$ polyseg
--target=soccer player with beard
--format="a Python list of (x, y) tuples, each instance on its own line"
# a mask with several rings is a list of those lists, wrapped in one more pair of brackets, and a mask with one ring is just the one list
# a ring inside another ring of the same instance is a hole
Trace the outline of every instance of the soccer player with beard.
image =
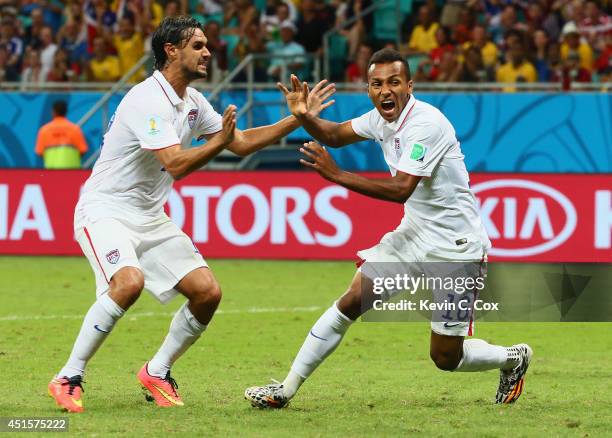
[[(145, 286), (163, 304), (179, 293), (188, 299), (172, 319), (168, 334), (157, 353), (139, 370), (138, 379), (159, 406), (183, 406), (170, 367), (203, 334), (221, 300), (221, 290), (213, 274), (189, 237), (172, 222), (163, 210), (174, 180), (182, 178), (199, 169), (225, 149), (244, 156), (276, 142), (300, 126), (294, 115), (284, 118), (275, 124), (241, 131), (235, 128), (236, 108), (230, 104), (220, 116), (198, 91), (188, 86), (192, 81), (206, 77), (210, 54), (206, 47), (207, 40), (199, 23), (191, 17), (169, 17), (163, 21), (153, 35), (152, 42), (156, 71), (147, 79), (133, 87), (120, 102), (105, 135), (100, 155), (85, 185), (75, 211), (75, 235), (95, 274), (97, 299), (87, 313), (67, 363), (48, 385), (49, 393), (62, 408), (72, 412), (83, 412), (82, 385), (86, 364), (108, 336), (116, 323), (136, 300)], [(190, 148), (192, 138), (207, 138), (206, 145)]]
[[(254, 406), (262, 408), (281, 408), (287, 404), (310, 375), (337, 347), (351, 324), (372, 306), (373, 280), (386, 266), (419, 267), (429, 262), (438, 263), (457, 262), (476, 265), (475, 280), (481, 274), (477, 270), (484, 267), (490, 242), (478, 214), (476, 201), (469, 187), (468, 175), (454, 128), (438, 109), (412, 96), (413, 85), (406, 60), (396, 50), (384, 49), (371, 56), (368, 68), (368, 94), (375, 108), (364, 115), (343, 123), (329, 122), (318, 117), (321, 105), (334, 91), (334, 85), (320, 83), (311, 90), (292, 75), (292, 91), (279, 84), (286, 97), (290, 111), (314, 138), (331, 147), (338, 147), (370, 139), (380, 144), (392, 175), (388, 178), (369, 178), (344, 171), (338, 168), (325, 147), (313, 142), (306, 143), (301, 151), (305, 156), (301, 163), (315, 170), (325, 179), (367, 196), (382, 200), (404, 204), (404, 217), (398, 227), (384, 236), (377, 246), (358, 252), (361, 262), (348, 290), (314, 323), (283, 382), (248, 388), (244, 396)], [(470, 372), (500, 369), (500, 381), (496, 396), (496, 403), (513, 403), (522, 393), (524, 378), (533, 352), (526, 343), (505, 347), (490, 344), (480, 339), (464, 339), (472, 333), (471, 314), (455, 312), (452, 319), (434, 318), (431, 322), (430, 357), (437, 367), (444, 371)]]

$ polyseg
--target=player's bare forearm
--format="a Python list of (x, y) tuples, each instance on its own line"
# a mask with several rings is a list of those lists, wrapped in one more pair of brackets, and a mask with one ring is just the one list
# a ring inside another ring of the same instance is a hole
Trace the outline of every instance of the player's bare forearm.
[(342, 144), (339, 140), (337, 134), (340, 124), (319, 118), (318, 116), (313, 116), (308, 113), (299, 116), (299, 120), (306, 131), (315, 139), (331, 147), (337, 147), (342, 146), (347, 143)]
[(299, 150), (306, 158), (299, 160), (302, 164), (318, 172), (321, 176), (330, 181), (343, 186), (351, 190), (373, 198), (394, 202), (404, 203), (413, 192), (422, 177), (412, 175), (398, 171), (395, 176), (388, 178), (369, 178), (341, 170), (337, 165), (329, 153), (326, 148), (315, 142), (311, 141), (303, 145)]
[(181, 179), (204, 166), (221, 152), (226, 146), (221, 137), (213, 137), (204, 145), (188, 149), (182, 149), (180, 145), (172, 146), (177, 150), (172, 151), (172, 157), (164, 161), (160, 160), (164, 165), (165, 170), (176, 180)]
[(222, 119), (222, 130), (213, 135), (207, 137), (207, 144), (198, 147), (187, 149), (183, 149), (180, 144), (175, 145), (167, 148), (155, 151), (156, 158), (162, 163), (166, 171), (176, 180), (183, 178), (194, 171), (199, 169), (206, 164), (232, 143), (235, 139), (236, 109), (235, 105), (229, 105), (225, 110)]
[(392, 202), (405, 203), (416, 187), (421, 177), (405, 174), (399, 174), (394, 177), (388, 178), (369, 178), (345, 171), (340, 172), (330, 177), (329, 180), (358, 193), (374, 198)]
[(335, 148), (366, 140), (355, 133), (352, 127), (351, 121), (346, 121), (342, 123), (337, 123), (320, 118), (309, 113), (306, 113), (298, 118), (305, 130), (317, 140), (331, 147)]
[(237, 132), (234, 141), (226, 148), (240, 156), (246, 156), (267, 146), (276, 143), (299, 127), (301, 125), (294, 116), (289, 116), (272, 125), (268, 125), (249, 129)]

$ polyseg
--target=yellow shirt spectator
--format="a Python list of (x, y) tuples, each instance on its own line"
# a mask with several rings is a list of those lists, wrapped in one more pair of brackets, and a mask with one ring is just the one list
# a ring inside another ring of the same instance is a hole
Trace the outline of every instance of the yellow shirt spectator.
[[(535, 82), (537, 78), (537, 73), (533, 65), (529, 61), (524, 61), (518, 66), (516, 68), (512, 62), (508, 62), (497, 69), (496, 76), (497, 82), (506, 83), (529, 82)], [(505, 87), (503, 91), (512, 92), (516, 91), (515, 87)]]
[[(581, 42), (577, 49), (579, 57), (580, 63), (580, 67), (585, 69), (591, 73), (593, 66), (593, 52), (589, 44)], [(568, 57), (571, 50), (568, 44), (565, 42), (561, 44), (560, 52), (560, 56), (563, 61), (567, 60)]]
[(115, 56), (107, 56), (102, 60), (98, 60), (95, 58), (90, 61), (90, 67), (93, 81), (104, 82), (112, 82), (118, 80), (121, 75), (120, 67), (118, 58)]
[[(115, 35), (113, 38), (113, 43), (118, 54), (121, 74), (121, 77), (131, 69), (144, 54), (144, 44), (140, 33), (134, 32), (130, 38), (124, 38), (119, 35)], [(144, 78), (144, 69), (140, 68), (130, 79), (130, 82), (137, 82)]]
[(439, 23), (432, 23), (427, 30), (423, 25), (417, 25), (413, 30), (408, 45), (409, 48), (424, 53), (429, 53), (433, 49), (439, 47), (435, 36), (439, 27)]
[[(484, 65), (488, 67), (493, 66), (497, 63), (498, 55), (498, 51), (497, 46), (493, 43), (489, 41), (480, 49)], [(473, 44), (472, 42), (466, 42), (463, 46), (464, 51), (470, 48)]]

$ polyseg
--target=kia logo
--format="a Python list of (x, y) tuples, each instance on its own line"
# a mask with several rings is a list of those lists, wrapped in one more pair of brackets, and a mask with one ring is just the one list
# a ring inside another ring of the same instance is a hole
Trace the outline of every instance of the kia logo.
[[(483, 201), (480, 205), (481, 218), (492, 240), (502, 237), (507, 240), (515, 240), (518, 234), (519, 239), (528, 240), (532, 236), (534, 229), (538, 226), (545, 242), (521, 248), (503, 248), (497, 244), (489, 250), (490, 255), (505, 257), (525, 257), (540, 254), (551, 250), (563, 244), (572, 234), (576, 228), (577, 220), (576, 210), (570, 200), (559, 191), (548, 186), (537, 182), (519, 179), (499, 179), (480, 183), (472, 186), (472, 190), (476, 194), (495, 189), (513, 188), (524, 189), (545, 195), (541, 197), (529, 197), (529, 204), (522, 219), (520, 231), (517, 226), (517, 197), (511, 197), (504, 198), (503, 207), (499, 205), (499, 197), (482, 197)], [(565, 221), (560, 231), (555, 235), (551, 223), (548, 208), (544, 198), (555, 201), (565, 214)], [(496, 208), (504, 208), (504, 221), (503, 237), (500, 233), (495, 223), (490, 216)]]

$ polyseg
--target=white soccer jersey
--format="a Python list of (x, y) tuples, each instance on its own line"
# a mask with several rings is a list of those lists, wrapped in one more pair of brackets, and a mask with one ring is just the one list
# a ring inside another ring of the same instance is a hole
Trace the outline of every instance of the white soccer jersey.
[(220, 131), (222, 127), (222, 118), (196, 89), (188, 87), (184, 99), (181, 99), (159, 71), (155, 71), (149, 78), (133, 87), (122, 100), (111, 120), (104, 138), (100, 156), (95, 164), (91, 175), (85, 184), (75, 211), (75, 228), (79, 228), (85, 219), (93, 220), (110, 217), (124, 220), (136, 225), (151, 223), (163, 216), (163, 207), (169, 195), (173, 180), (156, 158), (153, 151), (180, 144), (187, 149), (194, 138)]
[(434, 253), (440, 257), (452, 259), (479, 259), (491, 245), (478, 213), (475, 197), (469, 187), (469, 178), (464, 162), (462, 153), (452, 125), (438, 109), (411, 96), (406, 106), (397, 120), (391, 123), (385, 121), (376, 109), (352, 120), (352, 129), (360, 136), (374, 140), (381, 146), (387, 164), (393, 176), (399, 171), (423, 177), (405, 204), (404, 215), (400, 228), (405, 229), (407, 233), (418, 233), (425, 241), (430, 242)]

